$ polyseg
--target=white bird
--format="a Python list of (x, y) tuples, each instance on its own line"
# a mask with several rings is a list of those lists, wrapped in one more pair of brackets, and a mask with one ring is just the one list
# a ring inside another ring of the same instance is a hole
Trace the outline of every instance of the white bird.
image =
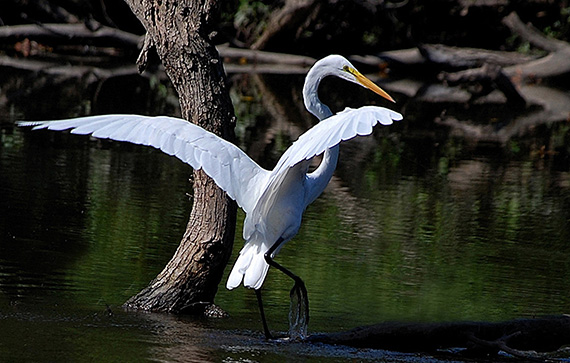
[[(303, 90), (303, 97), (306, 108), (321, 121), (302, 135), (284, 153), (273, 170), (265, 170), (233, 144), (183, 119), (164, 116), (152, 117), (136, 115), (102, 115), (54, 121), (20, 122), (19, 126), (34, 126), (34, 129), (69, 130), (75, 134), (89, 134), (95, 137), (152, 146), (178, 158), (197, 170), (201, 169), (244, 210), (246, 215), (243, 230), (244, 245), (227, 280), (226, 288), (233, 289), (241, 284), (256, 291), (266, 336), (271, 337), (264, 316), (260, 290), (271, 264), (289, 275), (306, 292), (302, 280), (272, 260), (284, 244), (295, 236), (300, 228), (302, 215), (307, 206), (319, 196), (328, 184), (336, 167), (339, 154), (339, 143), (359, 135), (370, 135), (377, 124), (388, 125), (403, 118), (400, 114), (382, 107), (366, 106), (356, 109), (347, 108), (335, 115), (319, 100), (317, 91), (321, 80), (328, 76), (336, 76), (367, 88), (393, 102), (392, 98), (379, 87), (356, 70), (348, 60), (338, 55), (330, 55), (316, 62), (307, 75)], [(312, 172), (307, 173), (312, 158), (323, 153), (321, 164)]]

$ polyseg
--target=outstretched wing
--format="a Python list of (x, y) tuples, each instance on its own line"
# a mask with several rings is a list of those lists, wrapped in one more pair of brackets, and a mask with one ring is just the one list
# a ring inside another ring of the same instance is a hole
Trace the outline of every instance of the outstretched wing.
[(394, 111), (385, 108), (374, 106), (366, 106), (356, 109), (347, 108), (341, 112), (321, 121), (298, 138), (283, 155), (279, 161), (273, 172), (277, 173), (284, 168), (289, 168), (304, 160), (308, 160), (343, 141), (359, 136), (368, 135), (372, 133), (373, 129), (377, 124), (390, 125), (395, 121), (402, 121), (402, 115)]
[(214, 180), (219, 187), (223, 190), (243, 208), (246, 213), (252, 210), (269, 175), (269, 171), (262, 168), (235, 145), (213, 134), (194, 124), (182, 119), (164, 116), (152, 117), (136, 115), (102, 115), (55, 121), (20, 122), (18, 126), (34, 126), (34, 129), (45, 129), (61, 131), (71, 129), (71, 133), (78, 134), (90, 134), (94, 137), (151, 146), (161, 150), (167, 154), (175, 156), (195, 169), (201, 169)]

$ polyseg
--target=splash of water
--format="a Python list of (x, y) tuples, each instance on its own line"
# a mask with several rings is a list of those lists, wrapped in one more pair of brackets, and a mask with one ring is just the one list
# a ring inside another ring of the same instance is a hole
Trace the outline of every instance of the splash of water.
[(307, 336), (309, 317), (309, 305), (307, 291), (303, 282), (299, 279), (295, 284), (290, 293), (290, 297), (291, 301), (289, 315), (289, 335), (291, 340), (304, 340)]

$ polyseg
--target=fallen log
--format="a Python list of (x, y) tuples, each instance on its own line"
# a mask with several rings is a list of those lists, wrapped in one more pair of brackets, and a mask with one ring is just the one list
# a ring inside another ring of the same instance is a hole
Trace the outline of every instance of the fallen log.
[(428, 63), (426, 59), (423, 57), (418, 48), (411, 48), (409, 49), (405, 49), (386, 51), (376, 55), (353, 55), (348, 58), (358, 67), (375, 71), (379, 69), (383, 70), (389, 67), (392, 69), (404, 69), (407, 73), (407, 77), (414, 73), (421, 74)]
[[(457, 84), (461, 81), (467, 81), (475, 75), (479, 82), (492, 82), (502, 91), (511, 102), (522, 105), (521, 99), (514, 83), (535, 82), (539, 80), (556, 77), (570, 73), (570, 44), (559, 40), (548, 38), (530, 24), (524, 24), (514, 11), (503, 19), (503, 23), (510, 29), (512, 33), (519, 36), (533, 45), (550, 53), (542, 58), (510, 52), (499, 52), (461, 48), (457, 49), (440, 45), (420, 47), (420, 51), (430, 62), (452, 67), (480, 67), (463, 73), (453, 74), (444, 74), (441, 79)], [(495, 65), (503, 68), (489, 73), (489, 67), (484, 67), (485, 64)]]
[(370, 66), (376, 62), (378, 65), (378, 58), (392, 65), (401, 66), (413, 66), (420, 65), (426, 63), (426, 60), (419, 50), (418, 48), (409, 48), (411, 49), (406, 49), (387, 51), (380, 53), (377, 58), (373, 56), (361, 57), (350, 57), (357, 59), (359, 62), (364, 63)]
[(485, 64), (492, 64), (502, 66), (508, 66), (522, 64), (538, 59), (538, 56), (521, 54), (517, 52), (499, 51), (465, 47), (454, 47), (441, 44), (424, 44), (415, 48), (386, 51), (381, 53), (376, 56), (359, 57), (355, 56), (353, 58), (359, 62), (369, 66), (385, 62), (392, 66), (401, 67), (414, 67), (429, 64), (451, 69), (461, 69), (479, 67)]
[(430, 62), (453, 67), (479, 67), (453, 73), (441, 73), (438, 78), (452, 85), (467, 84), (477, 82), (482, 86), (474, 93), (474, 97), (489, 94), (494, 87), (503, 92), (509, 103), (518, 107), (522, 107), (527, 103), (515, 84), (520, 84), (526, 82), (534, 82), (540, 79), (556, 77), (570, 72), (570, 44), (554, 39), (547, 38), (530, 24), (524, 24), (514, 11), (503, 19), (503, 23), (515, 34), (534, 45), (552, 53), (540, 58), (509, 52), (501, 52), (467, 49), (457, 49), (440, 45), (419, 47), (420, 51)]
[[(131, 65), (120, 65), (106, 68), (83, 65), (77, 65), (61, 64), (56, 62), (52, 62), (32, 59), (19, 59), (6, 56), (0, 56), (0, 68), (15, 69), (38, 73), (53, 76), (63, 77), (66, 79), (92, 79), (95, 81), (117, 77), (133, 75), (137, 75), (138, 73), (135, 67)], [(97, 63), (98, 59), (94, 59), (91, 63)], [(159, 73), (159, 78), (164, 76)]]
[(79, 44), (89, 41), (95, 41), (99, 44), (107, 46), (118, 46), (137, 49), (141, 43), (142, 37), (131, 33), (101, 25), (98, 25), (96, 29), (90, 29), (84, 24), (28, 24), (24, 25), (4, 26), (0, 27), (0, 39), (13, 41), (22, 40), (26, 38), (32, 38), (38, 41), (50, 41), (60, 43), (63, 41), (72, 42)]
[(227, 44), (217, 46), (219, 54), (223, 58), (231, 60), (241, 64), (283, 64), (301, 67), (310, 67), (315, 61), (315, 59), (310, 57), (290, 54), (262, 51), (253, 49), (233, 48), (228, 46)]
[[(409, 49), (384, 52), (375, 57), (377, 66), (385, 63), (396, 68), (403, 68), (414, 71), (418, 69), (427, 70), (431, 72), (441, 72), (438, 76), (439, 80), (450, 86), (461, 86), (471, 93), (470, 99), (465, 102), (474, 101), (489, 94), (495, 89), (501, 90), (509, 104), (521, 109), (528, 103), (520, 89), (524, 83), (534, 83), (540, 80), (556, 77), (570, 73), (570, 44), (562, 41), (546, 37), (531, 25), (523, 23), (514, 11), (503, 19), (503, 23), (514, 33), (533, 45), (551, 53), (542, 57), (522, 54), (515, 52), (492, 51), (480, 49), (451, 47), (439, 44), (435, 45), (422, 45), (415, 49)], [(372, 56), (357, 58), (359, 62), (371, 67), (375, 62)], [(441, 71), (447, 68), (447, 72)]]
[(565, 315), (554, 316), (534, 319), (523, 319), (501, 322), (458, 322), (436, 323), (412, 323), (390, 322), (356, 328), (349, 331), (333, 333), (311, 335), (307, 340), (314, 342), (363, 348), (391, 350), (405, 352), (435, 352), (443, 349), (458, 348), (464, 348), (461, 352), (479, 356), (495, 355), (501, 350), (513, 355), (527, 359), (535, 359), (543, 357), (532, 352), (553, 352), (570, 343), (570, 317)]
[(463, 47), (453, 47), (440, 44), (426, 44), (418, 46), (418, 50), (427, 61), (433, 63), (450, 68), (469, 68), (480, 67), (486, 64), (490, 64), (504, 67), (526, 63), (538, 59), (538, 56), (521, 54), (517, 52), (500, 51)]

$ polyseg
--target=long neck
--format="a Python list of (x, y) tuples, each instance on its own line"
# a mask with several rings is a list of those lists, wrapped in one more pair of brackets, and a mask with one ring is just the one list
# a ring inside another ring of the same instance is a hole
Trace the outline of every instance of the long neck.
[(322, 67), (314, 66), (310, 70), (306, 77), (303, 89), (303, 97), (305, 106), (309, 112), (316, 116), (321, 121), (333, 115), (331, 110), (321, 102), (318, 96), (318, 88), (322, 79), (323, 79), (328, 75)]
[[(337, 145), (329, 149), (325, 150), (322, 161), (315, 171), (307, 175), (310, 187), (306, 196), (306, 206), (318, 197), (326, 187), (331, 179), (337, 164), (339, 153), (339, 146)], [(303, 90), (304, 103), (308, 111), (317, 117), (321, 121), (333, 115), (328, 106), (324, 105), (318, 97), (318, 88), (321, 81), (328, 74), (319, 67), (313, 67), (307, 75)]]

